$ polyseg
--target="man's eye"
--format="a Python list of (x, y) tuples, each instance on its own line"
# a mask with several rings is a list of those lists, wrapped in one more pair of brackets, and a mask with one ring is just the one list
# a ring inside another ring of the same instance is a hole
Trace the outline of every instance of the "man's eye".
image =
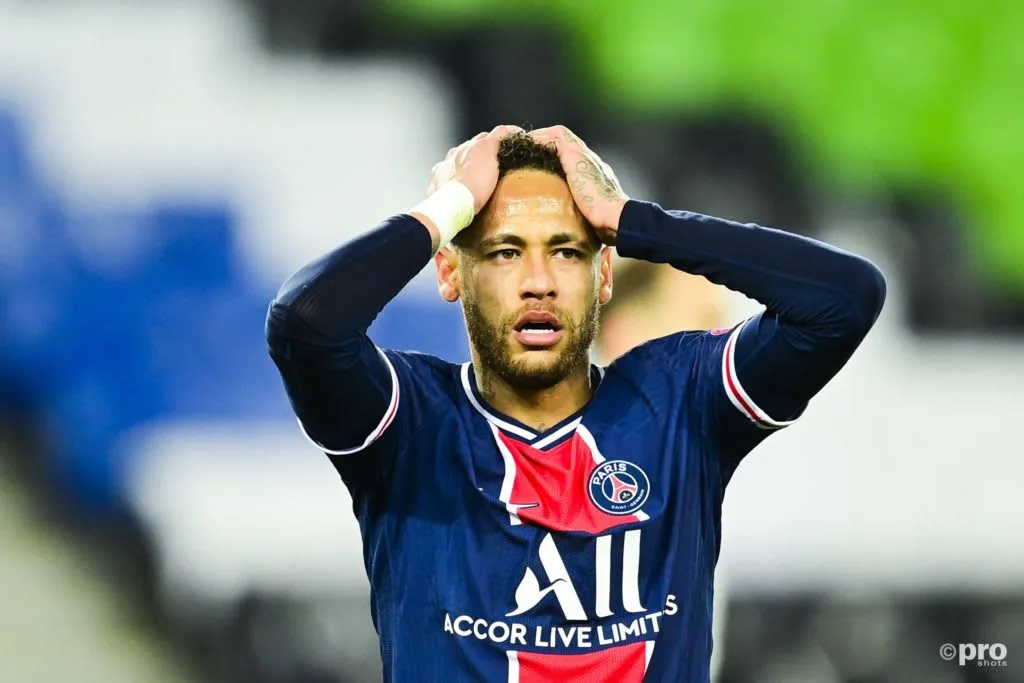
[(582, 252), (575, 249), (567, 248), (563, 249), (559, 249), (556, 253), (562, 258), (569, 259), (578, 259), (582, 257)]
[(494, 252), (491, 254), (491, 258), (497, 260), (510, 260), (515, 258), (518, 254), (517, 250), (513, 249), (503, 249)]

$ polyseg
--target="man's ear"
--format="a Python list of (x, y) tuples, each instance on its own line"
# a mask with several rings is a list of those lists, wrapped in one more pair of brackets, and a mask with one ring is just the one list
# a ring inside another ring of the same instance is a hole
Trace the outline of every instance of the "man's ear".
[(603, 305), (608, 303), (612, 297), (613, 272), (612, 263), (612, 248), (605, 245), (602, 249), (598, 257), (600, 260), (599, 303)]
[(453, 303), (459, 300), (461, 293), (461, 284), (458, 269), (458, 254), (456, 250), (450, 247), (444, 247), (435, 254), (434, 259), (437, 269), (437, 282), (439, 294), (446, 302)]

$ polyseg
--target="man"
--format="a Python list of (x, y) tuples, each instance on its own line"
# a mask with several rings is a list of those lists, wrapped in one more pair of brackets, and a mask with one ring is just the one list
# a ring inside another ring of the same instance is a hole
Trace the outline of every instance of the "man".
[[(571, 132), (560, 126), (528, 132), (502, 125), (455, 148), (434, 169), (429, 198), (301, 270), (285, 284), (268, 313), (267, 339), (301, 425), (310, 439), (327, 453), (351, 492), (364, 539), (364, 560), (372, 588), (371, 607), (387, 681), (708, 681), (712, 584), (720, 537), (720, 510), (724, 489), (740, 460), (770, 432), (790, 424), (853, 353), (880, 313), (886, 288), (878, 268), (857, 256), (784, 232), (661, 208), (626, 196), (608, 167)], [(610, 244), (624, 256), (671, 265), (757, 298), (767, 310), (726, 333), (678, 333), (641, 345), (602, 369), (588, 362), (600, 306), (612, 297)], [(473, 362), (457, 366), (423, 354), (378, 350), (365, 333), (374, 317), (433, 256), (442, 298), (463, 303)]]

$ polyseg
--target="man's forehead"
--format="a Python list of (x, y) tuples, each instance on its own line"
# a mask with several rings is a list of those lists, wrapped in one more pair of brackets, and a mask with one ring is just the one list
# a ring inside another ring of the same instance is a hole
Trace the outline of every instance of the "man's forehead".
[(526, 171), (511, 174), (501, 179), (485, 211), (480, 217), (476, 241), (491, 240), (502, 235), (517, 235), (526, 240), (535, 239), (545, 240), (548, 235), (554, 233), (570, 233), (585, 241), (589, 238), (585, 221), (580, 213), (564, 180), (549, 173), (538, 171)]

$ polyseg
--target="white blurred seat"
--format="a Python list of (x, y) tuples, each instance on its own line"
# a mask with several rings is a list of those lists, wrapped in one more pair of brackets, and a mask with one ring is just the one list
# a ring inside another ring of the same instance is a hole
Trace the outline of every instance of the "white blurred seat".
[(213, 423), (163, 423), (139, 430), (124, 441), (134, 463), (128, 484), (129, 500), (151, 541), (167, 609), (174, 610), (178, 601), (231, 605), (251, 593), (264, 593), (304, 599), (321, 595), (368, 595), (359, 531), (346, 488), (327, 459), (304, 440), (293, 420), (277, 424)]

